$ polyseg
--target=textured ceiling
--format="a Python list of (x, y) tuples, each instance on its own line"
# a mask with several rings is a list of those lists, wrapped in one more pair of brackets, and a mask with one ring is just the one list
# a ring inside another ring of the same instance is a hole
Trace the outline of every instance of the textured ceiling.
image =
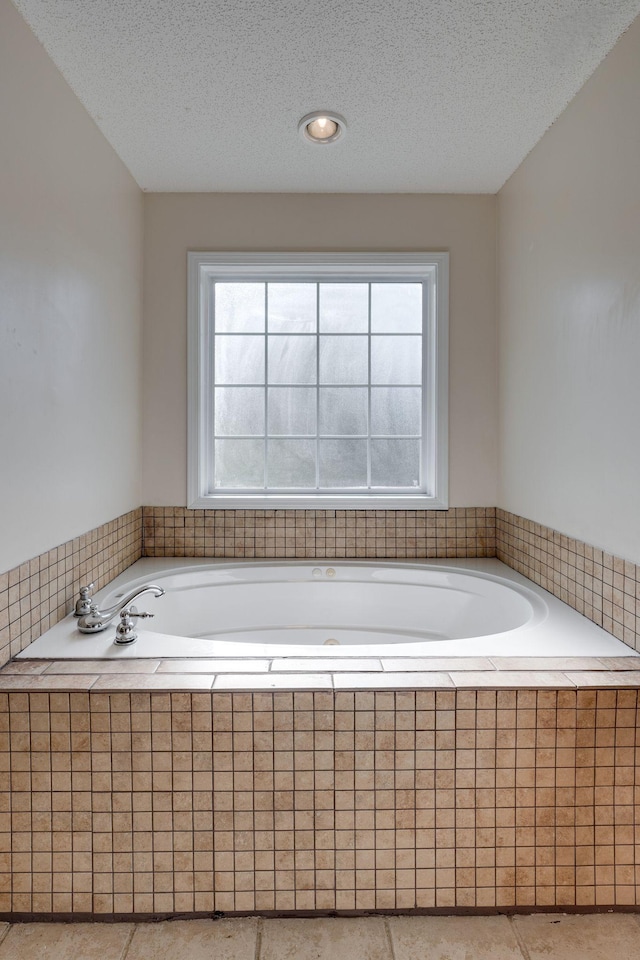
[[(510, 175), (640, 11), (640, 0), (13, 0), (16, 6), (142, 188), (152, 191), (496, 192)], [(331, 146), (308, 145), (298, 134), (297, 123), (304, 114), (320, 108), (336, 111), (348, 119), (347, 135)]]

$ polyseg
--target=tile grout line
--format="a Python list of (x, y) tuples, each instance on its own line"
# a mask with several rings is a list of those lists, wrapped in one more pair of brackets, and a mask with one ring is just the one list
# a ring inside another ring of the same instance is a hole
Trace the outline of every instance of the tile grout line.
[(264, 920), (262, 917), (258, 917), (258, 922), (256, 932), (256, 940), (255, 949), (254, 960), (260, 960), (261, 951), (262, 943), (262, 932)]
[(389, 917), (383, 917), (384, 926), (389, 949), (389, 953), (391, 960), (396, 960), (392, 937), (390, 928), (389, 923)]
[(511, 927), (518, 945), (524, 959), (525, 960), (531, 960), (530, 955), (523, 938), (515, 923), (515, 916), (510, 916), (507, 918)]
[(131, 926), (131, 930), (128, 936), (124, 945), (123, 950), (120, 956), (120, 960), (126, 960), (126, 957), (129, 951), (130, 946), (137, 928), (139, 924), (133, 923)]

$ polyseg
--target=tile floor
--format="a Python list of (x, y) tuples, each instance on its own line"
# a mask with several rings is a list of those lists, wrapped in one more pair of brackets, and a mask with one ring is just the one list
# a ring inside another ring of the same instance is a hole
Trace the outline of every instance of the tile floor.
[(113, 960), (537, 960), (640, 960), (640, 914), (563, 915), (559, 914), (511, 917), (368, 917), (356, 918), (180, 920), (155, 923), (0, 924), (0, 960)]

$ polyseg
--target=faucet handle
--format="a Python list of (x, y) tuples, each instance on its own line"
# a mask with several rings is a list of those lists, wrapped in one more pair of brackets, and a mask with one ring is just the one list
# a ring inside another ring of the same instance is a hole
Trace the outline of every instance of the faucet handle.
[(114, 642), (117, 645), (125, 645), (133, 643), (138, 638), (134, 628), (133, 618), (146, 618), (153, 617), (154, 613), (144, 612), (138, 612), (135, 607), (128, 607), (120, 611), (120, 621), (116, 628), (116, 634)]
[(75, 618), (85, 616), (91, 612), (91, 606), (92, 592), (95, 588), (95, 584), (93, 582), (88, 585), (81, 587), (79, 591), (79, 598), (76, 602), (74, 613)]

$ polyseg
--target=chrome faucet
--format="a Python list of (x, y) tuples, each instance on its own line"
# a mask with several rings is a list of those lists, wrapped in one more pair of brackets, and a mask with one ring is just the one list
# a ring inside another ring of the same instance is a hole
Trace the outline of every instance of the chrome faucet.
[[(78, 619), (78, 628), (80, 632), (89, 634), (103, 631), (115, 617), (128, 609), (131, 603), (140, 596), (146, 593), (152, 593), (157, 597), (163, 596), (166, 590), (154, 584), (146, 584), (133, 591), (113, 606), (101, 612), (96, 603), (91, 604), (89, 612)], [(139, 615), (136, 611), (135, 616), (151, 617), (155, 615), (146, 613)]]

